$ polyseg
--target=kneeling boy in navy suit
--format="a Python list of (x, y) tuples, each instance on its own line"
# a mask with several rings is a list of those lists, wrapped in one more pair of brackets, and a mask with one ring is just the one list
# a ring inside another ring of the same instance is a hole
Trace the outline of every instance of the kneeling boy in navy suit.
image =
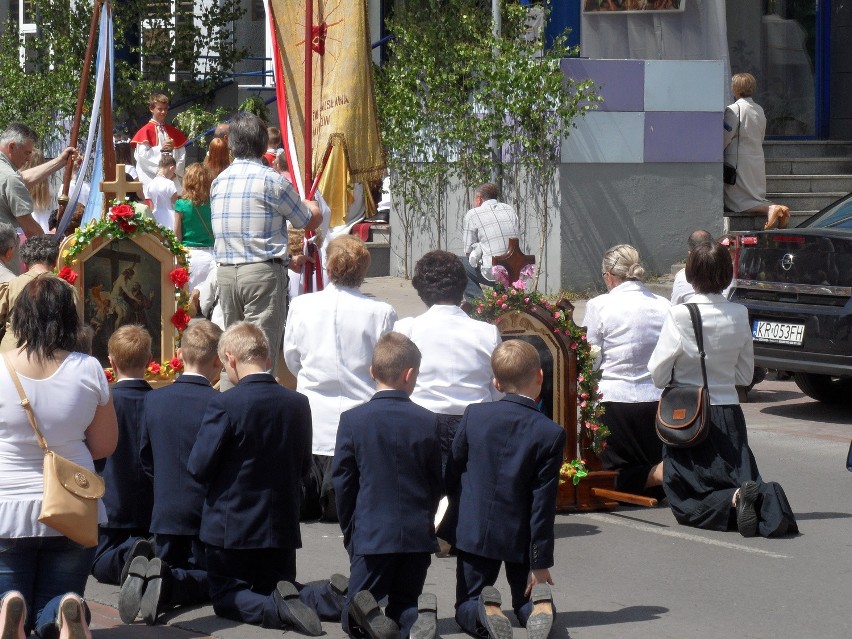
[(153, 501), (153, 491), (150, 479), (143, 471), (139, 457), (141, 434), (140, 430), (145, 396), (153, 389), (144, 378), (147, 366), (152, 357), (151, 350), (152, 338), (141, 325), (123, 325), (112, 334), (108, 342), (108, 354), (116, 379), (111, 392), (117, 415), (119, 436), (116, 450), (109, 458), (94, 461), (95, 468), (104, 478), (106, 486), (103, 502), (107, 513), (108, 523), (99, 527), (99, 541), (92, 569), (93, 576), (102, 583), (121, 585), (125, 578), (133, 557), (138, 554), (151, 557), (153, 549), (148, 540)]
[(310, 470), (312, 433), (310, 408), (307, 397), (279, 385), (268, 371), (270, 360), (269, 346), (262, 330), (252, 323), (242, 322), (232, 325), (220, 338), (218, 353), (233, 388), (221, 394), (209, 404), (188, 463), (189, 472), (206, 487), (199, 537), (206, 546), (207, 575), (214, 612), (220, 616), (269, 628), (292, 628), (314, 637), (323, 633), (319, 617), (339, 621), (346, 578), (336, 575), (331, 580), (302, 587), (296, 584), (296, 550), (301, 547), (299, 516), (302, 477)]
[(118, 607), (121, 618), (125, 623), (132, 623), (138, 613), (149, 626), (155, 623), (160, 607), (197, 604), (209, 600), (204, 550), (198, 536), (205, 490), (187, 471), (188, 460), (208, 404), (220, 394), (210, 385), (217, 380), (221, 367), (217, 349), (222, 330), (207, 319), (192, 322), (183, 334), (177, 355), (183, 362), (183, 372), (174, 383), (146, 394), (141, 429), (140, 459), (144, 470), (153, 479), (154, 501), (150, 531), (154, 534), (156, 559), (140, 556), (132, 559), (127, 578), (121, 588)]
[(526, 627), (530, 639), (545, 639), (550, 631), (554, 612), (549, 585), (552, 581), (549, 570), (553, 563), (555, 504), (566, 436), (562, 428), (539, 412), (536, 405), (543, 379), (539, 355), (533, 346), (521, 340), (509, 340), (496, 348), (491, 359), (495, 387), (507, 396), (497, 402), (470, 405), (465, 411), (454, 439), (445, 479), (448, 493), (459, 493), (459, 514), (456, 524), (438, 532), (457, 549), (456, 620), (465, 631), (475, 636), (487, 635), (495, 639), (512, 639), (512, 626), (502, 612), (500, 594), (493, 586), (504, 562), (512, 597), (512, 607), (521, 625)]
[[(342, 617), (342, 628), (351, 636), (363, 636), (355, 626), (372, 639), (390, 639), (400, 635), (417, 639), (434, 639), (437, 631), (436, 598), (434, 594), (421, 594), (433, 552), (439, 550), (433, 521), (442, 492), (440, 444), (435, 414), (413, 403), (409, 398), (414, 388), (422, 355), (413, 342), (402, 334), (391, 332), (380, 338), (375, 347), (370, 371), (378, 389), (368, 403), (342, 413), (338, 430), (332, 473), (338, 516), (351, 562), (349, 592), (356, 594), (347, 598)], [(376, 602), (386, 596), (388, 603), (383, 616)]]

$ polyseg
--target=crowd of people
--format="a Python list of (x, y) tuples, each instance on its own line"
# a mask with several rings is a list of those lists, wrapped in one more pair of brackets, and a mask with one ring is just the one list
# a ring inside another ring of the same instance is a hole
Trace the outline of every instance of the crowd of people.
[[(151, 121), (132, 139), (136, 169), (155, 218), (176, 231), (190, 249), (191, 288), (209, 286), (221, 312), (221, 326), (197, 316), (183, 333), (178, 353), (184, 369), (174, 383), (155, 390), (145, 379), (153, 339), (144, 326), (128, 322), (112, 331), (106, 348), (116, 381), (110, 389), (92, 349), (75, 288), (54, 274), (59, 249), (52, 237), (42, 235), (20, 172), (37, 139), (20, 127), (0, 134), (0, 172), (14, 170), (11, 188), (0, 189), (0, 210), (12, 223), (0, 223), (0, 328), (5, 365), (0, 374), (0, 637), (18, 639), (33, 631), (44, 639), (88, 639), (90, 613), (83, 597), (87, 576), (120, 587), (118, 609), (123, 622), (155, 624), (164, 610), (211, 601), (216, 614), (237, 621), (318, 636), (322, 621), (336, 621), (350, 637), (434, 639), (437, 635), (437, 597), (423, 589), (434, 552), (450, 552), (457, 562), (455, 620), (470, 635), (509, 639), (513, 630), (495, 583), (504, 566), (514, 615), (532, 639), (547, 639), (555, 612), (552, 594), (555, 506), (567, 433), (538, 409), (544, 376), (537, 349), (522, 340), (502, 340), (498, 327), (470, 318), (460, 306), (491, 283), (493, 261), (521, 231), (517, 216), (493, 184), (479, 185), (464, 223), (465, 256), (432, 250), (416, 262), (412, 284), (428, 309), (417, 317), (398, 319), (395, 309), (360, 292), (371, 258), (362, 240), (349, 234), (328, 241), (325, 261), (329, 282), (321, 292), (289, 298), (290, 230), (315, 230), (324, 220), (317, 202), (300, 198), (282, 169), (274, 146), (277, 133), (252, 114), (238, 114), (214, 139), (207, 162), (182, 167), (183, 134), (165, 123), (168, 98), (151, 97)], [(728, 249), (702, 230), (690, 237), (687, 264), (671, 302), (648, 291), (638, 250), (624, 243), (610, 248), (602, 258), (601, 273), (608, 292), (589, 301), (584, 319), (589, 343), (599, 347), (604, 420), (611, 433), (600, 461), (617, 474), (617, 490), (663, 497), (682, 525), (770, 538), (799, 531), (781, 485), (762, 480), (748, 442), (736, 388), (752, 380), (753, 356), (746, 311), (721, 295), (733, 276)], [(20, 399), (25, 392), (49, 447), (106, 479), (96, 548), (85, 548), (40, 522), (43, 455)], [(700, 384), (701, 361), (685, 302), (696, 304), (703, 321), (710, 405), (710, 437), (691, 449), (662, 446), (653, 428), (657, 401), (665, 384)], [(350, 563), (324, 581), (298, 582), (295, 557), (301, 545), (300, 520), (339, 521)], [(32, 233), (20, 253), (28, 270), (18, 276), (15, 223)], [(295, 391), (279, 385), (277, 358), (295, 377)], [(211, 170), (224, 143), (229, 161)]]

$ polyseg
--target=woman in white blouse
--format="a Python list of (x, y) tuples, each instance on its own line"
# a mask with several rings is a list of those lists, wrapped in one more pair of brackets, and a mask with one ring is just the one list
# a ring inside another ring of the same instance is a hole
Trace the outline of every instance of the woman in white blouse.
[(375, 344), (382, 335), (390, 331), (397, 319), (396, 311), (388, 304), (373, 299), (360, 292), (359, 287), (363, 282), (370, 264), (370, 254), (362, 240), (352, 234), (335, 238), (328, 246), (326, 266), (330, 282), (323, 291), (299, 296), (291, 301), (284, 337), (284, 357), (289, 370), (297, 377), (297, 390), (308, 398), (312, 411), (314, 465), (310, 479), (305, 480), (305, 500), (302, 513), (303, 519), (321, 518), (331, 521), (337, 520), (331, 477), (331, 469), (340, 414), (369, 400), (374, 392), (374, 384), (369, 371)]
[(602, 258), (602, 274), (608, 292), (588, 301), (583, 322), (586, 327), (588, 343), (601, 347), (601, 380), (599, 386), (605, 410), (602, 421), (610, 430), (606, 448), (599, 455), (605, 468), (620, 471), (615, 484), (618, 491), (662, 497), (662, 447), (653, 425), (661, 391), (655, 387), (648, 369), (648, 361), (657, 341), (670, 304), (666, 299), (654, 294), (643, 285), (644, 271), (638, 251), (630, 245), (622, 244), (610, 248)]
[[(81, 600), (96, 548), (84, 548), (38, 521), (43, 493), (42, 453), (6, 364), (0, 362), (0, 594), (0, 636), (21, 639), (33, 628), (39, 637), (86, 637), (88, 611)], [(103, 371), (96, 359), (75, 351), (80, 324), (71, 287), (58, 277), (38, 277), (26, 286), (19, 295), (11, 316), (12, 328), (25, 345), (4, 354), (18, 376), (49, 449), (93, 471), (93, 460), (111, 455), (117, 443), (116, 417)], [(102, 523), (107, 519), (102, 505), (98, 506)]]
[[(696, 293), (689, 302), (697, 305), (702, 320), (705, 360), (711, 407), (710, 435), (703, 443), (690, 448), (672, 448), (664, 445), (664, 490), (676, 520), (682, 524), (706, 529), (724, 531), (736, 528), (744, 536), (778, 536), (798, 532), (797, 524), (783, 490), (779, 484), (762, 480), (748, 442), (745, 422), (735, 386), (749, 384), (753, 373), (753, 343), (746, 307), (728, 301), (721, 293), (732, 277), (732, 264), (727, 248), (717, 243), (705, 243), (696, 248), (687, 259), (686, 276)], [(668, 383), (702, 386), (701, 364), (690, 314), (684, 304), (671, 307), (648, 366), (655, 384), (661, 389)]]
[(407, 336), (420, 348), (422, 360), (415, 388), (411, 398), (414, 402), (438, 414), (438, 419), (443, 461), (445, 465), (457, 426), (466, 407), (471, 404), (496, 400), (503, 397), (492, 384), (491, 354), (502, 341), (496, 326), (470, 318), (460, 307), (468, 279), (464, 268), (457, 256), (446, 251), (437, 250), (426, 253), (416, 264), (412, 284), (428, 308), (426, 312), (414, 318), (405, 318), (396, 323), (394, 330)]

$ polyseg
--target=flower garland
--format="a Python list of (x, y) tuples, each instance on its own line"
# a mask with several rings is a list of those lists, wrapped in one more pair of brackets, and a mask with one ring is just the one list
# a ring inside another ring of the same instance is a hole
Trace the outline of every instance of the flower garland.
[[(497, 265), (492, 269), (495, 279), (494, 287), (481, 298), (474, 299), (471, 314), (472, 318), (492, 323), (499, 323), (502, 315), (519, 311), (529, 311), (532, 307), (539, 306), (550, 312), (555, 326), (554, 333), (566, 335), (570, 349), (576, 353), (578, 370), (578, 403), (580, 424), (590, 444), (590, 452), (599, 453), (606, 447), (606, 439), (610, 434), (608, 428), (599, 420), (604, 411), (597, 385), (601, 375), (595, 368), (596, 355), (592, 346), (587, 342), (585, 330), (574, 323), (565, 310), (550, 302), (539, 291), (529, 290), (533, 271), (532, 265), (527, 265), (521, 272), (521, 276), (516, 282), (510, 282), (506, 268)], [(571, 478), (575, 484), (587, 474), (584, 460), (576, 459), (563, 465), (560, 478)]]
[[(153, 235), (175, 258), (177, 266), (168, 275), (174, 287), (177, 309), (170, 319), (177, 333), (178, 343), (191, 318), (188, 312), (189, 298), (185, 286), (189, 279), (187, 250), (177, 238), (173, 231), (159, 224), (126, 201), (113, 200), (107, 216), (90, 222), (74, 231), (60, 257), (63, 266), (58, 270), (57, 275), (71, 284), (75, 282), (79, 275), (72, 266), (77, 262), (76, 257), (96, 238), (107, 238), (119, 240), (145, 234)], [(183, 364), (179, 358), (173, 357), (161, 363), (150, 362), (146, 371), (146, 378), (157, 379), (168, 379), (183, 368)], [(114, 372), (107, 367), (105, 374), (109, 381), (114, 381)]]

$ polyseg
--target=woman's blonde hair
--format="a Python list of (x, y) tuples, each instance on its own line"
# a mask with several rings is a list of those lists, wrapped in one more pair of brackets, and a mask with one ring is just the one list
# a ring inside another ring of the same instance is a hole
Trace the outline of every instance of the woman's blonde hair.
[(617, 278), (625, 281), (629, 280), (642, 281), (646, 272), (640, 262), (640, 256), (638, 250), (629, 244), (621, 244), (613, 247), (606, 251), (603, 257), (602, 264), (602, 273), (610, 273)]
[(345, 235), (334, 239), (329, 243), (327, 251), (327, 262), (326, 266), (330, 279), (333, 284), (350, 287), (359, 287), (364, 279), (371, 262), (371, 256), (363, 241), (354, 235)]
[(201, 163), (193, 163), (186, 168), (183, 180), (183, 199), (188, 199), (197, 207), (210, 201), (210, 193), (212, 177), (207, 167)]
[(744, 97), (749, 97), (753, 96), (756, 89), (756, 79), (751, 73), (737, 73), (732, 78), (732, 91), (735, 97), (739, 98)]
[[(49, 176), (46, 176), (37, 182), (28, 186), (32, 201), (36, 209), (42, 210), (47, 209), (51, 202), (51, 196), (49, 184)], [(44, 163), (45, 159), (41, 150), (35, 147), (29, 159), (22, 168), (22, 170), (36, 167)]]

